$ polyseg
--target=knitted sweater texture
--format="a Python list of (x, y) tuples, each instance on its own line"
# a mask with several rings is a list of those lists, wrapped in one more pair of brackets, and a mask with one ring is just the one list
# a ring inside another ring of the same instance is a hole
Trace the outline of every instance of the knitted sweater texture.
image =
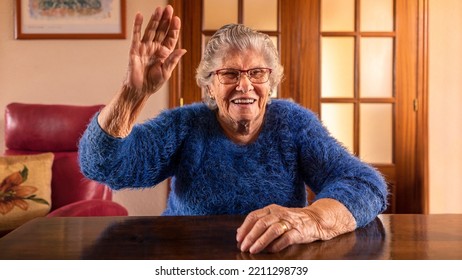
[(190, 215), (245, 214), (271, 204), (276, 204), (288, 207), (303, 207), (307, 205), (305, 184), (316, 194), (316, 199), (333, 198), (345, 205), (355, 217), (358, 227), (364, 226), (385, 210), (387, 202), (387, 188), (382, 176), (374, 169), (351, 154), (329, 134), (317, 117), (310, 111), (292, 102), (275, 99), (267, 108), (263, 127), (257, 139), (249, 145), (238, 145), (226, 137), (216, 118), (216, 113), (199, 103), (165, 111), (158, 116), (134, 127), (130, 135), (124, 138), (115, 138), (105, 133), (98, 124), (95, 115), (79, 143), (79, 159), (82, 171), (87, 177), (106, 184), (114, 189), (151, 187), (172, 176), (171, 189), (164, 215)]

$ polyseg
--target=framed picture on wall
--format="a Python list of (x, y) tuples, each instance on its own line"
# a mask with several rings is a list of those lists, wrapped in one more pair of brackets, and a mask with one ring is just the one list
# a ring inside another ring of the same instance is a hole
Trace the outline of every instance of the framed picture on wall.
[(16, 39), (123, 39), (126, 37), (125, 22), (126, 13), (125, 8), (125, 0), (68, 0), (64, 1), (60, 0), (16, 0), (15, 29)]

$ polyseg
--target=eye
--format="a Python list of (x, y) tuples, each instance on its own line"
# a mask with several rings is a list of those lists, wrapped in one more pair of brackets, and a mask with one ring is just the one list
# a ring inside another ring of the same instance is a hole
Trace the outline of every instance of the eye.
[(264, 76), (266, 72), (265, 69), (259, 68), (255, 68), (257, 69), (253, 69), (249, 70), (249, 75), (254, 78), (258, 78)]
[(233, 79), (239, 76), (239, 72), (235, 70), (229, 69), (227, 69), (220, 72), (220, 74), (224, 77), (229, 79)]

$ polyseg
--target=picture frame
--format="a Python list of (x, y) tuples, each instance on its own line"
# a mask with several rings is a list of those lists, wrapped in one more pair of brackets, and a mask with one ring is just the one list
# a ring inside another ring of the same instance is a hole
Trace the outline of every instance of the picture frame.
[(15, 23), (15, 35), (16, 39), (126, 39), (126, 0), (77, 0), (73, 1), (47, 0), (16, 0)]

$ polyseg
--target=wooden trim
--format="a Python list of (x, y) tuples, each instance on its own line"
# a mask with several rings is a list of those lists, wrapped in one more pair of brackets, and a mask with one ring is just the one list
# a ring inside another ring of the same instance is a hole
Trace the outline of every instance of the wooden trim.
[(362, 98), (358, 98), (338, 97), (326, 97), (322, 98), (321, 96), (320, 100), (324, 103), (356, 103), (360, 102), (361, 103), (395, 103), (395, 98), (393, 97), (385, 98), (387, 97), (382, 97), (374, 98), (370, 97)]
[(418, 0), (418, 50), (417, 73), (417, 99), (419, 104), (417, 114), (417, 131), (416, 160), (417, 164), (416, 169), (416, 184), (420, 186), (421, 208), (421, 212), (425, 214), (429, 214), (429, 171), (428, 152), (429, 148), (428, 137), (428, 69), (428, 58), (429, 52), (428, 41), (429, 25), (428, 27), (429, 9), (429, 0)]
[(396, 27), (397, 31), (396, 44), (396, 92), (397, 103), (396, 108), (396, 138), (401, 140), (396, 142), (395, 153), (398, 155), (404, 155), (408, 154), (410, 156), (396, 156), (397, 171), (396, 176), (397, 186), (395, 195), (396, 199), (396, 206), (399, 213), (407, 213), (414, 212), (415, 205), (413, 195), (415, 192), (415, 137), (415, 115), (409, 109), (412, 105), (412, 99), (415, 98), (415, 79), (416, 75), (415, 70), (416, 60), (414, 55), (416, 48), (416, 38), (412, 27), (417, 26), (414, 17), (410, 17), (409, 14), (416, 14), (414, 1), (405, 1), (396, 0)]
[(320, 19), (320, 0), (280, 0), (281, 30), (281, 61), (285, 68), (285, 78), (281, 84), (281, 98), (290, 98), (305, 107), (310, 109), (316, 113), (320, 112), (319, 96), (320, 90), (320, 71), (319, 67), (320, 47), (319, 31)]
[(243, 21), (244, 9), (244, 5), (243, 1), (245, 0), (238, 0), (238, 23), (242, 23)]
[[(183, 64), (181, 60), (180, 61), (174, 71), (173, 71), (169, 80), (169, 108), (173, 108), (179, 106), (181, 102), (181, 93), (182, 89), (181, 84), (182, 84), (181, 80), (181, 76)], [(172, 6), (174, 10), (174, 14), (180, 18), (182, 22), (182, 29), (184, 24), (183, 19), (183, 8), (182, 1), (178, 0), (169, 0), (168, 3)], [(165, 195), (165, 201), (167, 201), (170, 194), (171, 188), (171, 178), (167, 178), (167, 191)], [(183, 48), (183, 31), (181, 31), (179, 41), (178, 39), (177, 48)]]
[[(179, 16), (182, 21), (182, 33), (181, 31), (179, 46), (187, 50), (187, 52), (182, 58), (173, 74), (169, 82), (170, 90), (169, 106), (170, 108), (199, 101), (202, 99), (201, 89), (197, 85), (195, 79), (195, 70), (200, 61), (202, 52), (201, 50), (203, 37), (201, 32), (202, 18), (202, 0), (170, 0), (169, 2), (174, 9), (175, 13)], [(186, 33), (186, 39), (184, 39)]]
[(386, 213), (395, 213), (397, 212), (396, 205), (396, 170), (397, 168), (395, 164), (373, 164), (374, 168), (380, 170), (386, 181), (390, 192), (389, 203)]
[(358, 36), (365, 37), (395, 37), (397, 33), (393, 32), (362, 32), (348, 31), (344, 32), (340, 31), (324, 31), (320, 33), (322, 36), (335, 37), (354, 37)]
[(394, 32), (361, 32), (360, 35), (362, 37), (395, 37), (396, 35), (396, 33)]
[(413, 109), (413, 103), (416, 97), (417, 79), (417, 48), (418, 44), (416, 31), (417, 23), (417, 1), (396, 0), (396, 29), (397, 34), (396, 41), (396, 97), (397, 101), (396, 106), (396, 139), (400, 139), (396, 143), (396, 163), (397, 167), (396, 178), (397, 183), (396, 194), (396, 209), (398, 213), (422, 213), (422, 205), (420, 205), (420, 187), (416, 183), (417, 168), (416, 155), (416, 114)]
[[(180, 76), (181, 78), (182, 68), (183, 64), (181, 59), (176, 68), (172, 73), (171, 77), (169, 81), (169, 108), (176, 107), (180, 105), (181, 91), (182, 89)], [(178, 16), (182, 21), (182, 29), (184, 24), (183, 19), (183, 5), (182, 1), (178, 0), (169, 0), (169, 4), (174, 8), (174, 14)], [(181, 31), (180, 36), (177, 47), (179, 48), (183, 48), (182, 44), (183, 38), (183, 31)]]
[(360, 94), (361, 72), (360, 66), (361, 64), (361, 39), (360, 34), (361, 20), (361, 16), (360, 12), (361, 8), (361, 4), (359, 0), (356, 0), (354, 4), (355, 5), (354, 10), (355, 15), (354, 16), (355, 35), (354, 38), (354, 64), (353, 75), (354, 91), (353, 93), (355, 101), (354, 103), (353, 118), (353, 150), (354, 154), (358, 156), (361, 154), (360, 137), (361, 128), (360, 126), (361, 120), (360, 111), (360, 107), (361, 103), (359, 101)]

